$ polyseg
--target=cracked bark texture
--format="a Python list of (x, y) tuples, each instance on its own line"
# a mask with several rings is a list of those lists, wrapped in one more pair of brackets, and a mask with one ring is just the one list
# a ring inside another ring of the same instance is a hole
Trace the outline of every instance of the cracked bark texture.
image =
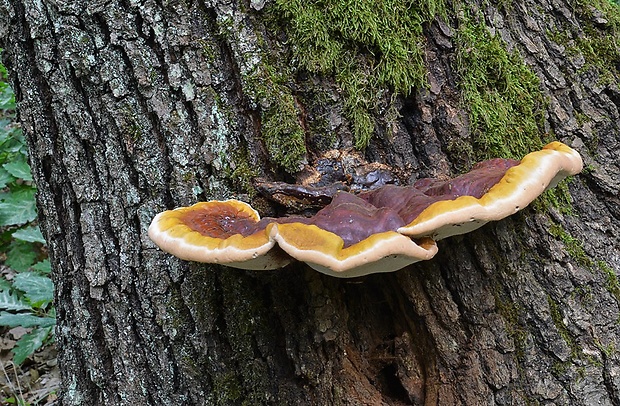
[[(603, 84), (581, 54), (571, 52), (548, 37), (551, 27), (567, 31), (574, 39), (586, 36), (583, 17), (570, 4), (552, 0), (516, 1), (509, 10), (484, 5), (485, 24), (536, 71), (549, 102), (544, 124), (556, 137), (580, 151), (589, 169), (569, 184), (574, 214), (530, 209), (468, 235), (441, 241), (437, 258), (395, 273), (344, 281), (321, 275), (298, 263), (278, 271), (252, 272), (184, 262), (159, 251), (145, 233), (152, 217), (159, 211), (204, 199), (227, 198), (241, 191), (229, 175), (244, 164), (260, 175), (279, 181), (287, 177), (268, 160), (260, 133), (260, 107), (248, 94), (247, 74), (262, 62), (266, 2), (61, 1), (4, 0), (0, 5), (0, 42), (18, 101), (19, 114), (30, 148), (41, 227), (47, 237), (56, 290), (57, 334), (62, 382), (62, 405), (370, 404), (505, 405), (531, 404), (620, 405), (619, 324), (620, 216), (620, 131), (618, 75)], [(425, 52), (430, 88), (397, 100), (401, 116), (387, 131), (378, 131), (365, 152), (366, 159), (399, 168), (401, 179), (448, 175), (468, 161), (451, 146), (472, 144), (453, 69), (454, 41), (449, 21), (426, 26)], [(299, 108), (308, 122), (323, 113), (336, 138), (330, 147), (347, 149), (353, 140), (332, 80), (317, 77), (312, 85), (333, 96), (328, 107), (303, 97), (308, 91), (296, 77)], [(326, 148), (307, 127), (307, 161), (311, 164)], [(556, 224), (571, 238), (558, 238), (548, 231)], [(594, 12), (590, 18), (603, 30), (607, 21)]]

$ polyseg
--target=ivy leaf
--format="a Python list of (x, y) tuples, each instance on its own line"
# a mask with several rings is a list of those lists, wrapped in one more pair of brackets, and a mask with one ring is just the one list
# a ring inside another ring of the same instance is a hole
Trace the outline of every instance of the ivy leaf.
[[(7, 75), (7, 71), (5, 66), (0, 61), (0, 78), (8, 76)], [(0, 48), (0, 55), (2, 54), (3, 50), (3, 48)], [(4, 80), (3, 78), (2, 80)]]
[(0, 309), (9, 310), (17, 310), (15, 311), (24, 310), (32, 310), (32, 307), (16, 294), (11, 295), (10, 290), (2, 290), (0, 293)]
[(0, 193), (0, 226), (13, 225), (21, 225), (33, 221), (36, 217), (36, 209), (34, 197), (36, 190), (30, 186), (5, 193)]
[(29, 356), (41, 347), (49, 335), (53, 327), (48, 327), (44, 328), (36, 328), (31, 332), (21, 337), (16, 343), (12, 351), (14, 355), (13, 360), (15, 364), (19, 365)]
[(25, 328), (34, 327), (47, 327), (52, 326), (56, 324), (56, 319), (51, 317), (40, 317), (33, 314), (27, 313), (18, 313), (16, 314), (2, 311), (4, 312), (0, 312), (0, 325), (2, 326), (15, 327), (20, 326)]
[(29, 242), (38, 242), (43, 244), (47, 243), (43, 236), (38, 226), (30, 226), (32, 227), (23, 228), (16, 231), (12, 234), (12, 237), (18, 240)]
[(25, 180), (26, 181), (31, 181), (33, 180), (30, 167), (28, 163), (24, 160), (17, 160), (7, 163), (2, 166), (5, 170), (16, 178)]
[(34, 308), (41, 308), (52, 302), (54, 290), (53, 282), (47, 277), (34, 272), (23, 272), (16, 275), (13, 280), (13, 287), (23, 292), (25, 297)]
[(10, 120), (0, 120), (0, 152), (5, 153), (5, 158), (1, 163), (5, 163), (17, 158), (22, 157), (21, 159), (25, 161), (25, 158), (28, 154), (26, 143), (21, 127), (16, 126)]
[(27, 270), (35, 263), (37, 255), (32, 243), (17, 240), (13, 240), (9, 245), (9, 247), (6, 253), (6, 257), (5, 264), (14, 270), (21, 272)]

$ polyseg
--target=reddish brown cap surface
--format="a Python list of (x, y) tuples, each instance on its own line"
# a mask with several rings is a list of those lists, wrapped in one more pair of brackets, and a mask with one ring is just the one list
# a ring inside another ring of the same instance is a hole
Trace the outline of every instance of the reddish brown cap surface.
[(153, 220), (148, 231), (150, 238), (163, 250), (182, 259), (200, 262), (225, 264), (229, 266), (245, 269), (274, 269), (282, 267), (293, 260), (277, 250), (270, 252), (275, 244), (267, 229), (269, 222), (261, 222), (259, 214), (248, 204), (235, 200), (219, 201), (201, 202), (189, 207), (184, 207), (159, 213)]
[(436, 240), (473, 231), (488, 222), (500, 220), (524, 208), (547, 189), (555, 186), (566, 177), (579, 173), (583, 167), (582, 159), (576, 151), (560, 142), (552, 142), (539, 151), (528, 154), (517, 165), (510, 167), (496, 184), (480, 197), (470, 196), (460, 196), (453, 200), (438, 201), (430, 205), (408, 224), (398, 229), (400, 233), (414, 237), (428, 236)]

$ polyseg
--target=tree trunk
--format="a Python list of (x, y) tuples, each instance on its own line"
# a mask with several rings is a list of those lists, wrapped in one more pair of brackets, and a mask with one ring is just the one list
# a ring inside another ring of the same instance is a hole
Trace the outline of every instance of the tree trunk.
[[(0, 4), (0, 46), (13, 83), (37, 186), (40, 223), (47, 238), (56, 289), (57, 338), (62, 379), (62, 405), (352, 404), (499, 405), (527, 404), (620, 405), (620, 286), (617, 275), (620, 268), (620, 171), (619, 6), (607, 1), (565, 3), (549, 0), (458, 5), (393, 1), (394, 12), (382, 15), (381, 5), (352, 1), (348, 10), (330, 11), (319, 2), (230, 1), (192, 2), (95, 2), (8, 0)], [(470, 234), (441, 241), (437, 257), (396, 272), (346, 280), (320, 275), (299, 262), (275, 271), (248, 271), (181, 261), (161, 251), (149, 240), (146, 230), (156, 212), (202, 200), (237, 197), (252, 202), (264, 216), (284, 209), (255, 194), (251, 178), (298, 182), (326, 162), (337, 162), (349, 173), (368, 162), (380, 162), (403, 185), (425, 176), (452, 176), (493, 153), (521, 155), (547, 139), (559, 139), (580, 151), (587, 169), (542, 203)], [(364, 26), (377, 15), (387, 23)], [(507, 121), (492, 118), (507, 110)], [(398, 32), (400, 19), (411, 25)], [(406, 63), (397, 66), (402, 48)]]

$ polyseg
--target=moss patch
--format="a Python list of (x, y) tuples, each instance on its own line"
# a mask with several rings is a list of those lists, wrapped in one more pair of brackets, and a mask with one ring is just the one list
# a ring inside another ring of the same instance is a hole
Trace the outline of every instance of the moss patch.
[(571, 357), (577, 357), (582, 352), (577, 343), (574, 337), (572, 337), (564, 323), (562, 315), (558, 304), (551, 296), (547, 296), (547, 299), (550, 311), (550, 314), (554, 324), (559, 334), (566, 343), (571, 350)]
[(293, 96), (284, 92), (280, 92), (277, 96), (277, 103), (264, 110), (261, 115), (262, 119), (262, 135), (271, 161), (277, 163), (290, 173), (294, 173), (300, 170), (300, 165), (306, 155), (305, 138), (304, 131), (299, 122), (298, 115)]
[(540, 88), (539, 79), (532, 70), (527, 67), (520, 56), (516, 51), (508, 52), (502, 39), (491, 34), (481, 18), (480, 22), (463, 11), (459, 20), (459, 26), (456, 37), (457, 45), (456, 69), (459, 77), (459, 87), (462, 93), (463, 104), (468, 111), (474, 145), (475, 160), (481, 160), (496, 157), (502, 157), (519, 159), (527, 153), (541, 148), (543, 144), (540, 134), (544, 134), (544, 115), (546, 100)]
[(572, 178), (562, 180), (556, 187), (555, 187), (546, 191), (538, 198), (532, 204), (533, 209), (539, 211), (545, 211), (552, 207), (556, 209), (561, 213), (567, 215), (572, 215), (573, 211), (572, 200), (568, 186)]
[(525, 326), (523, 326), (520, 322), (522, 310), (519, 306), (502, 295), (500, 287), (494, 290), (495, 305), (498, 312), (501, 315), (505, 322), (508, 335), (512, 338), (515, 346), (515, 353), (518, 360), (523, 360), (525, 355), (528, 332)]
[[(584, 25), (585, 36), (576, 36), (575, 41), (576, 47), (586, 59), (586, 69), (591, 68), (598, 70), (601, 83), (612, 83), (617, 81), (620, 63), (620, 4), (609, 0), (578, 0), (576, 11)], [(594, 21), (601, 22), (595, 26)]]
[(254, 197), (257, 193), (257, 192), (253, 185), (252, 180), (260, 175), (257, 168), (253, 168), (250, 164), (250, 158), (247, 148), (235, 150), (231, 155), (230, 164), (226, 168), (226, 177), (230, 179), (237, 190), (247, 193), (250, 197)]
[[(594, 0), (590, 1), (578, 0), (573, 6), (574, 11), (581, 24), (579, 26), (580, 30), (576, 31), (574, 26), (570, 21), (547, 30), (547, 35), (549, 39), (565, 47), (567, 55), (571, 57), (581, 55), (584, 59), (585, 63), (580, 72), (592, 71), (597, 72), (600, 85), (617, 82), (620, 69), (620, 3), (608, 0)], [(583, 115), (584, 118), (577, 117), (578, 123), (582, 124), (590, 119), (582, 113), (577, 111), (576, 115)], [(592, 149), (588, 144), (588, 149)]]
[[(517, 51), (508, 52), (502, 39), (491, 34), (481, 18), (478, 20), (464, 11), (459, 18), (459, 26), (456, 37), (457, 47), (456, 68), (464, 107), (468, 112), (473, 142), (474, 161), (479, 161), (496, 157), (520, 159), (530, 152), (541, 149), (550, 139), (545, 136), (544, 121), (547, 101), (540, 87), (539, 78), (524, 62)], [(573, 210), (567, 181), (563, 181), (555, 188), (548, 191), (535, 202), (534, 208), (543, 209), (554, 207), (564, 214), (570, 214)]]
[[(567, 373), (574, 365), (578, 365), (575, 370), (577, 376), (581, 379), (585, 378), (586, 368), (586, 364), (598, 367), (602, 367), (602, 363), (591, 355), (585, 353), (582, 347), (569, 331), (564, 322), (560, 307), (560, 305), (548, 294), (547, 299), (550, 311), (550, 315), (559, 334), (570, 349), (570, 359), (561, 363), (557, 362), (552, 366), (552, 370), (555, 374), (560, 375)], [(599, 350), (611, 351), (613, 347), (605, 347), (599, 346)]]
[(599, 260), (594, 260), (587, 255), (583, 247), (583, 243), (572, 236), (558, 224), (553, 223), (549, 229), (550, 234), (563, 243), (566, 249), (567, 253), (581, 265), (588, 269), (593, 270), (598, 269), (605, 277), (605, 287), (613, 296), (620, 304), (620, 280), (615, 272), (605, 261)]
[(596, 261), (596, 264), (600, 270), (604, 273), (606, 280), (606, 288), (616, 299), (620, 304), (620, 282), (618, 276), (612, 268), (608, 264), (603, 261), (598, 260), (600, 261)]
[(549, 233), (554, 237), (562, 242), (566, 249), (567, 253), (581, 265), (587, 268), (592, 268), (595, 262), (586, 254), (581, 241), (573, 237), (562, 227), (558, 224), (552, 223), (549, 229)]
[(247, 95), (252, 98), (259, 108), (261, 117), (261, 134), (271, 162), (282, 168), (289, 173), (295, 173), (301, 169), (301, 164), (306, 155), (305, 136), (301, 123), (301, 115), (291, 88), (287, 81), (293, 75), (281, 64), (270, 59), (274, 59), (264, 52), (261, 62), (245, 79)]
[(407, 96), (414, 88), (426, 86), (426, 70), (423, 59), (423, 25), (433, 20), (438, 13), (445, 14), (444, 0), (428, 0), (417, 2), (402, 0), (390, 0), (378, 2), (370, 0), (360, 0), (345, 2), (329, 2), (322, 0), (277, 0), (270, 13), (276, 25), (284, 25), (291, 47), (291, 60), (297, 68), (315, 74), (333, 76), (343, 92), (346, 118), (350, 121), (357, 148), (362, 148), (367, 145), (374, 130), (373, 110), (382, 94), (389, 90)]
[(237, 379), (236, 374), (231, 372), (230, 372), (215, 376), (213, 390), (217, 400), (217, 404), (231, 404), (229, 403), (239, 401), (242, 397), (242, 393), (243, 393), (241, 385)]

